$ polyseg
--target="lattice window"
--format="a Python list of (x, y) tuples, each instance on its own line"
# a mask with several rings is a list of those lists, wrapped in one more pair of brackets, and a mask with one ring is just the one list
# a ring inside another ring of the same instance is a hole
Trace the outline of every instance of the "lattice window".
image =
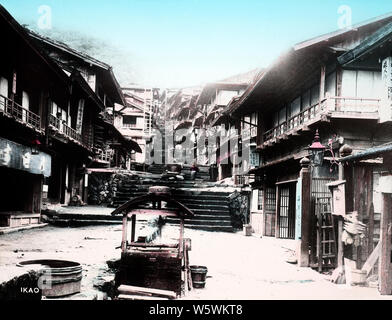
[(276, 189), (274, 188), (266, 188), (266, 193), (265, 210), (268, 211), (275, 211), (276, 207)]

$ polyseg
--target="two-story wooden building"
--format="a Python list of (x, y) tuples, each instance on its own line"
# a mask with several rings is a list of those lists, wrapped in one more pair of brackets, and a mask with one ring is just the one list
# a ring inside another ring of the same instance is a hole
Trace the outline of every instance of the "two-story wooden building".
[[(0, 6), (1, 33), (8, 49), (1, 52), (0, 77), (1, 164), (2, 176), (1, 187), (3, 200), (0, 208), (6, 225), (26, 224), (39, 221), (42, 198), (53, 203), (68, 204), (73, 196), (86, 200), (88, 179), (85, 168), (101, 165), (107, 159), (102, 159), (103, 150), (110, 148), (115, 150), (115, 164), (120, 165), (124, 157), (133, 150), (140, 150), (136, 143), (126, 140), (113, 125), (113, 118), (106, 112), (113, 107), (110, 101), (123, 102), (121, 93), (110, 68), (102, 72), (95, 82), (95, 90), (83, 70), (92, 70), (92, 63), (64, 45), (32, 33), (21, 26), (4, 8)], [(83, 60), (86, 68), (79, 68), (79, 62)]]
[[(254, 228), (261, 230), (263, 235), (294, 239), (306, 242), (301, 249), (312, 255), (306, 265), (315, 263), (323, 258), (323, 252), (318, 245), (327, 239), (316, 240), (317, 212), (332, 196), (327, 184), (339, 179), (339, 150), (352, 149), (354, 154), (359, 151), (391, 141), (391, 123), (384, 120), (386, 109), (384, 101), (387, 91), (383, 80), (382, 69), (387, 57), (391, 55), (391, 15), (386, 15), (349, 28), (340, 30), (297, 44), (280, 57), (253, 85), (250, 90), (241, 97), (241, 101), (225, 112), (233, 118), (250, 117), (254, 112), (258, 112), (258, 124), (257, 149), (260, 154), (260, 164), (258, 168), (251, 171), (256, 177), (254, 188), (260, 190), (259, 203), (254, 206), (262, 211), (262, 219), (258, 219)], [(308, 148), (314, 139), (317, 130), (325, 148), (323, 165), (317, 166), (311, 162), (311, 184), (303, 183), (301, 167), (307, 167), (309, 153)]]

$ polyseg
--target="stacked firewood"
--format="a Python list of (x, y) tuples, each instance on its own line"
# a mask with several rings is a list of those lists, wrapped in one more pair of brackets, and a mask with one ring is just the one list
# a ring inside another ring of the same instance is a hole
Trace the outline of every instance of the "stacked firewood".
[(89, 203), (97, 205), (110, 204), (112, 200), (114, 194), (117, 190), (115, 182), (111, 175), (105, 174), (95, 174), (97, 173), (91, 175), (89, 185)]
[(103, 173), (95, 173), (90, 176), (89, 191), (89, 203), (97, 205), (113, 205), (113, 201), (116, 196), (116, 192), (121, 189), (122, 186), (129, 184), (135, 184), (135, 180), (140, 179), (137, 175), (129, 173), (117, 173), (113, 174)]

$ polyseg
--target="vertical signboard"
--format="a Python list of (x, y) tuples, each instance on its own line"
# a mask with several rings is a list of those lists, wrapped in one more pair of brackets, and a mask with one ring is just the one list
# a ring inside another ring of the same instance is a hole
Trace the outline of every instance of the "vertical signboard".
[(85, 102), (82, 98), (81, 100), (80, 98), (78, 108), (77, 121), (76, 126), (76, 130), (78, 134), (82, 134), (83, 117), (84, 111), (84, 106)]
[(392, 57), (387, 57), (389, 58), (384, 59), (382, 63), (382, 73), (383, 91), (383, 95), (381, 100), (381, 104), (379, 113), (380, 119), (380, 123), (392, 121)]

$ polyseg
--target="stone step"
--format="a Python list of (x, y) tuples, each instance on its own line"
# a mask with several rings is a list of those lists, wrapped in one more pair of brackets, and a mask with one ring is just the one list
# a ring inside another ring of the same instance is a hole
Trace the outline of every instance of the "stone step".
[(209, 220), (230, 220), (231, 222), (231, 216), (230, 214), (212, 215), (205, 215), (195, 214), (194, 217), (194, 219), (201, 219), (206, 221)]
[[(184, 226), (186, 227), (184, 228), (199, 230), (214, 232), (233, 232), (235, 231), (233, 227), (231, 226), (223, 226), (205, 225), (195, 225), (189, 224)], [(177, 224), (172, 224), (175, 225)]]
[(226, 199), (218, 199), (208, 200), (208, 204), (205, 199), (199, 199), (196, 195), (195, 198), (193, 198), (185, 199), (177, 198), (175, 199), (185, 204), (186, 202), (187, 206), (191, 205), (200, 205), (207, 206), (205, 205), (212, 206), (217, 206), (222, 207), (220, 206), (228, 207), (229, 203)]
[[(192, 218), (194, 219), (185, 219), (185, 225), (190, 225), (188, 224), (195, 225), (200, 225), (219, 226), (227, 226), (232, 227), (231, 220), (212, 220), (196, 219)], [(169, 217), (166, 219), (167, 223), (175, 224), (179, 224), (180, 220), (176, 218)]]

